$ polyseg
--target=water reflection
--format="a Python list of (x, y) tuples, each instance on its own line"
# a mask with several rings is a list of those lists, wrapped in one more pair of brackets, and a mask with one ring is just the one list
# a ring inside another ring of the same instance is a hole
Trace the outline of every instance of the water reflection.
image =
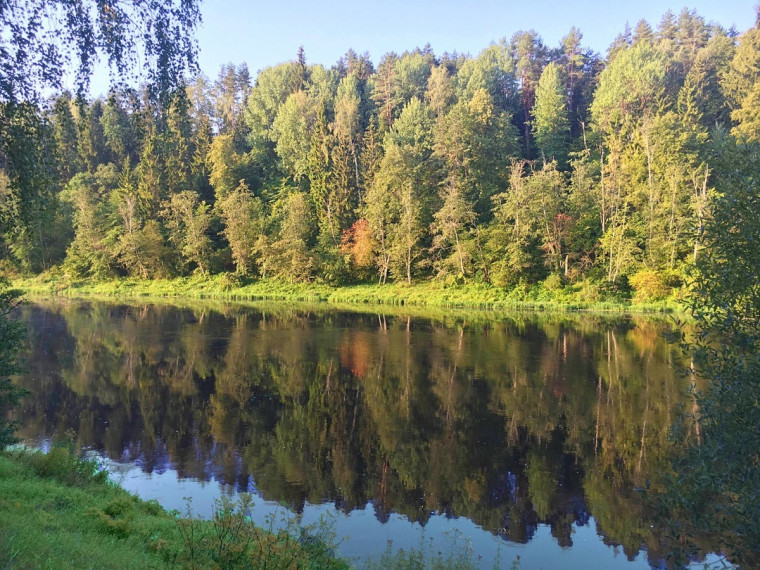
[(679, 375), (679, 351), (662, 340), (667, 324), (644, 319), (603, 319), (591, 317), (427, 320), (401, 316), (289, 309), (285, 306), (192, 308), (71, 303), (26, 306), (23, 313), (29, 329), (29, 372), (19, 381), (35, 393), (24, 403), (22, 436), (28, 439), (74, 437), (76, 445), (97, 449), (117, 461), (134, 463), (147, 473), (177, 472), (179, 477), (202, 481), (213, 479), (236, 490), (254, 490), (266, 500), (289, 505), (298, 514), (308, 505), (330, 502), (343, 514), (370, 510), (381, 524), (398, 517), (424, 524), (433, 516), (464, 517), (493, 534), (516, 543), (529, 543), (546, 524), (556, 545), (578, 551), (577, 534), (593, 516), (600, 542), (619, 547), (631, 561), (645, 548), (650, 564), (664, 559), (670, 545), (644, 507), (636, 488), (655, 483), (668, 458), (668, 430), (679, 405), (686, 401), (689, 380)]

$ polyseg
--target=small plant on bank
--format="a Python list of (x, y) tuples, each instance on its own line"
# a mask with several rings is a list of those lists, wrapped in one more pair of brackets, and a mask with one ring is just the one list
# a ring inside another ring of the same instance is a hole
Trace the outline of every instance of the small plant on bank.
[(205, 568), (209, 567), (230, 568), (348, 568), (345, 563), (335, 558), (335, 536), (332, 523), (322, 519), (315, 525), (304, 527), (297, 524), (292, 517), (284, 517), (277, 522), (276, 516), (269, 517), (269, 528), (262, 528), (252, 522), (253, 497), (243, 492), (235, 499), (225, 496), (215, 502), (215, 513), (210, 521), (203, 520), (194, 515), (189, 497), (183, 517), (175, 513), (177, 529), (180, 537), (179, 549), (174, 549), (164, 542), (154, 541), (153, 548), (162, 552), (168, 565), (186, 568)]
[[(432, 539), (427, 538), (423, 530), (418, 546), (408, 550), (401, 549), (394, 551), (392, 541), (389, 541), (384, 552), (377, 558), (371, 558), (361, 562), (361, 567), (373, 570), (382, 570), (390, 568), (401, 570), (469, 570), (483, 567), (483, 560), (475, 553), (472, 543), (458, 531), (449, 531), (450, 539), (446, 552), (436, 551)], [(496, 570), (501, 567), (501, 552), (498, 551), (492, 567)], [(518, 555), (511, 564), (511, 570), (518, 570), (520, 565)]]
[(46, 453), (35, 451), (23, 451), (15, 452), (11, 455), (21, 463), (31, 468), (36, 475), (42, 478), (53, 479), (68, 486), (82, 488), (91, 485), (102, 485), (108, 481), (108, 474), (96, 460), (75, 456), (67, 446), (57, 446)]

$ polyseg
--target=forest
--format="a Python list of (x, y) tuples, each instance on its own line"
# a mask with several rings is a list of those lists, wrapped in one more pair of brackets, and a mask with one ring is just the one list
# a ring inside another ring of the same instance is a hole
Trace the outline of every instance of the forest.
[(667, 12), (655, 27), (644, 21), (623, 29), (604, 56), (584, 47), (582, 32), (573, 27), (557, 46), (547, 46), (535, 31), (521, 31), (488, 46), (475, 56), (453, 53), (435, 54), (429, 46), (383, 56), (377, 63), (351, 49), (332, 67), (309, 63), (302, 47), (289, 62), (261, 70), (254, 79), (245, 64), (224, 66), (214, 81), (199, 73), (160, 98), (149, 88), (114, 87), (106, 96), (93, 98), (65, 91), (30, 101), (6, 101), (6, 140), (0, 177), (0, 269), (14, 275), (46, 274), (71, 279), (156, 278), (227, 273), (232, 281), (263, 278), (332, 284), (438, 281), (448, 284), (485, 283), (501, 288), (541, 284), (551, 290), (573, 284), (580, 289), (620, 292), (641, 300), (655, 300), (679, 291), (703, 249), (704, 228), (721, 176), (736, 169), (739, 151), (760, 141), (760, 26), (741, 33), (706, 21), (686, 8), (677, 15)]
[[(581, 31), (572, 27), (557, 46), (547, 46), (535, 31), (520, 31), (486, 46), (479, 54), (435, 53), (430, 45), (375, 60), (350, 48), (332, 67), (310, 62), (304, 49), (294, 46), (294, 60), (251, 73), (245, 64), (226, 64), (212, 80), (198, 70), (192, 34), (200, 18), (197, 0), (96, 2), (88, 15), (66, 0), (20, 0), (0, 7), (0, 207), (0, 275), (16, 280), (33, 275), (61, 284), (164, 279), (210, 276), (229, 286), (292, 283), (309, 289), (367, 283), (376, 291), (429, 283), (504, 291), (574, 289), (582, 299), (613, 297), (645, 302), (675, 298), (694, 320), (674, 333), (686, 353), (669, 349), (646, 363), (641, 356), (663, 330), (641, 326), (621, 336), (599, 332), (585, 341), (579, 327), (545, 334), (553, 342), (540, 352), (511, 340), (459, 360), (460, 378), (445, 366), (455, 342), (415, 346), (407, 340), (411, 320), (391, 319), (388, 346), (364, 335), (340, 337), (313, 364), (283, 353), (253, 365), (257, 382), (245, 385), (237, 356), (283, 339), (251, 333), (256, 316), (199, 316), (168, 345), (152, 342), (150, 335), (170, 312), (146, 310), (128, 335), (104, 308), (98, 339), (83, 327), (85, 312), (62, 308), (56, 320), (63, 334), (44, 340), (80, 367), (80, 376), (61, 370), (41, 398), (25, 400), (26, 411), (43, 411), (67, 400), (76, 414), (58, 417), (50, 429), (88, 428), (85, 410), (111, 407), (158, 443), (173, 415), (195, 419), (204, 445), (212, 439), (246, 445), (245, 429), (284, 426), (246, 458), (245, 472), (259, 474), (273, 457), (278, 472), (300, 474), (307, 492), (275, 484), (263, 491), (298, 508), (311, 492), (342, 488), (346, 507), (378, 503), (378, 519), (401, 507), (404, 496), (439, 496), (494, 532), (508, 510), (518, 518), (504, 536), (522, 543), (543, 523), (564, 546), (590, 513), (629, 557), (643, 544), (655, 561), (678, 550), (721, 552), (733, 562), (754, 568), (760, 558), (760, 439), (760, 291), (756, 269), (760, 266), (760, 12), (755, 27), (743, 32), (710, 23), (694, 11), (666, 12), (659, 23), (625, 26), (604, 55), (585, 47)], [(9, 319), (17, 293), (0, 281), (0, 447), (12, 440), (14, 426), (3, 419), (23, 394), (7, 377), (16, 373), (23, 330)], [(115, 80), (106, 96), (90, 97), (87, 86), (96, 53), (112, 64)], [(500, 488), (504, 466), (513, 467), (524, 494), (477, 507), (474, 500)], [(218, 331), (233, 331), (228, 349), (207, 354), (183, 333)], [(145, 85), (129, 86), (130, 55), (140, 46), (149, 62)], [(490, 434), (503, 455), (495, 460), (458, 435)], [(49, 13), (76, 26), (54, 38), (41, 22)], [(569, 382), (563, 372), (574, 366), (591, 374), (593, 385)], [(278, 420), (253, 408), (259, 395), (278, 404)], [(676, 391), (696, 385), (692, 409), (677, 407)], [(64, 87), (62, 65), (79, 59), (71, 92)], [(170, 435), (161, 454), (182, 459), (182, 442)], [(506, 445), (531, 439), (538, 444), (509, 459)], [(116, 451), (126, 438), (115, 426), (102, 447)], [(549, 459), (550, 450), (571, 450), (576, 467)], [(368, 366), (366, 355), (388, 364), (389, 381)], [(294, 355), (307, 354), (314, 345), (298, 337), (290, 342)], [(440, 458), (473, 456), (478, 470)], [(484, 326), (484, 338), (508, 339), (507, 331)], [(608, 485), (616, 471), (637, 490)], [(526, 362), (534, 377), (503, 374)], [(646, 516), (629, 505), (646, 492)], [(29, 360), (33, 365), (53, 356), (46, 346)], [(489, 411), (480, 424), (469, 411), (479, 407)], [(588, 509), (569, 508), (583, 491)], [(365, 442), (381, 439), (381, 453), (366, 449)], [(130, 346), (126, 361), (110, 350)], [(673, 365), (685, 375), (665, 381)], [(561, 494), (549, 483), (561, 480), (568, 485)], [(146, 380), (157, 369), (168, 381)], [(358, 482), (357, 473), (367, 473), (373, 485)], [(670, 441), (684, 444), (680, 451), (665, 450)], [(470, 371), (489, 371), (490, 384)], [(571, 360), (553, 369), (558, 354)], [(417, 369), (428, 358), (432, 373)], [(422, 401), (433, 393), (441, 406)], [(192, 474), (194, 456), (182, 468)], [(133, 32), (127, 22), (145, 23)]]

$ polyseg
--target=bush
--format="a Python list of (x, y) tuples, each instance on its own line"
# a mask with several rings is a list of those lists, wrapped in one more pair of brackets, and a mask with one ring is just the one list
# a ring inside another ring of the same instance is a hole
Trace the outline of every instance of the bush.
[(37, 476), (44, 478), (50, 478), (72, 487), (84, 487), (94, 484), (104, 484), (108, 479), (108, 474), (97, 461), (75, 456), (68, 447), (55, 447), (47, 453), (23, 451), (15, 454), (17, 460), (31, 468)]
[(597, 281), (590, 279), (585, 279), (577, 284), (577, 296), (579, 301), (586, 303), (596, 303), (602, 301), (604, 297), (603, 286)]
[(560, 274), (556, 273), (552, 273), (544, 280), (543, 285), (544, 289), (548, 291), (558, 291), (564, 288), (564, 279)]
[(218, 284), (222, 291), (229, 291), (233, 289), (239, 288), (245, 285), (246, 281), (244, 276), (238, 273), (227, 272), (220, 275), (218, 279)]
[(205, 521), (194, 516), (189, 498), (183, 518), (176, 513), (176, 522), (181, 541), (179, 549), (161, 548), (166, 562), (180, 567), (257, 568), (348, 568), (344, 561), (335, 558), (334, 545), (334, 532), (330, 523), (323, 522), (313, 527), (300, 527), (288, 519), (280, 521), (286, 529), (278, 531), (274, 529), (276, 520), (271, 520), (269, 529), (260, 528), (252, 522), (251, 515), (253, 500), (250, 494), (241, 494), (236, 501), (224, 496), (216, 502), (214, 515), (211, 521)]
[(668, 296), (670, 289), (666, 281), (667, 276), (659, 271), (652, 269), (645, 268), (637, 272), (629, 278), (629, 282), (634, 291), (633, 301), (638, 302), (647, 302), (661, 300)]

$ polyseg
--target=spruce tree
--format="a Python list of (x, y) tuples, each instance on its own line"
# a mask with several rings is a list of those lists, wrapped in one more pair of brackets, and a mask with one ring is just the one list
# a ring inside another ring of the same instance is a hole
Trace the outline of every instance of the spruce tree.
[(569, 124), (566, 101), (558, 66), (552, 62), (545, 67), (538, 84), (535, 104), (531, 112), (533, 119), (533, 131), (536, 144), (545, 161), (557, 160), (558, 164), (564, 165), (567, 157), (569, 137)]

